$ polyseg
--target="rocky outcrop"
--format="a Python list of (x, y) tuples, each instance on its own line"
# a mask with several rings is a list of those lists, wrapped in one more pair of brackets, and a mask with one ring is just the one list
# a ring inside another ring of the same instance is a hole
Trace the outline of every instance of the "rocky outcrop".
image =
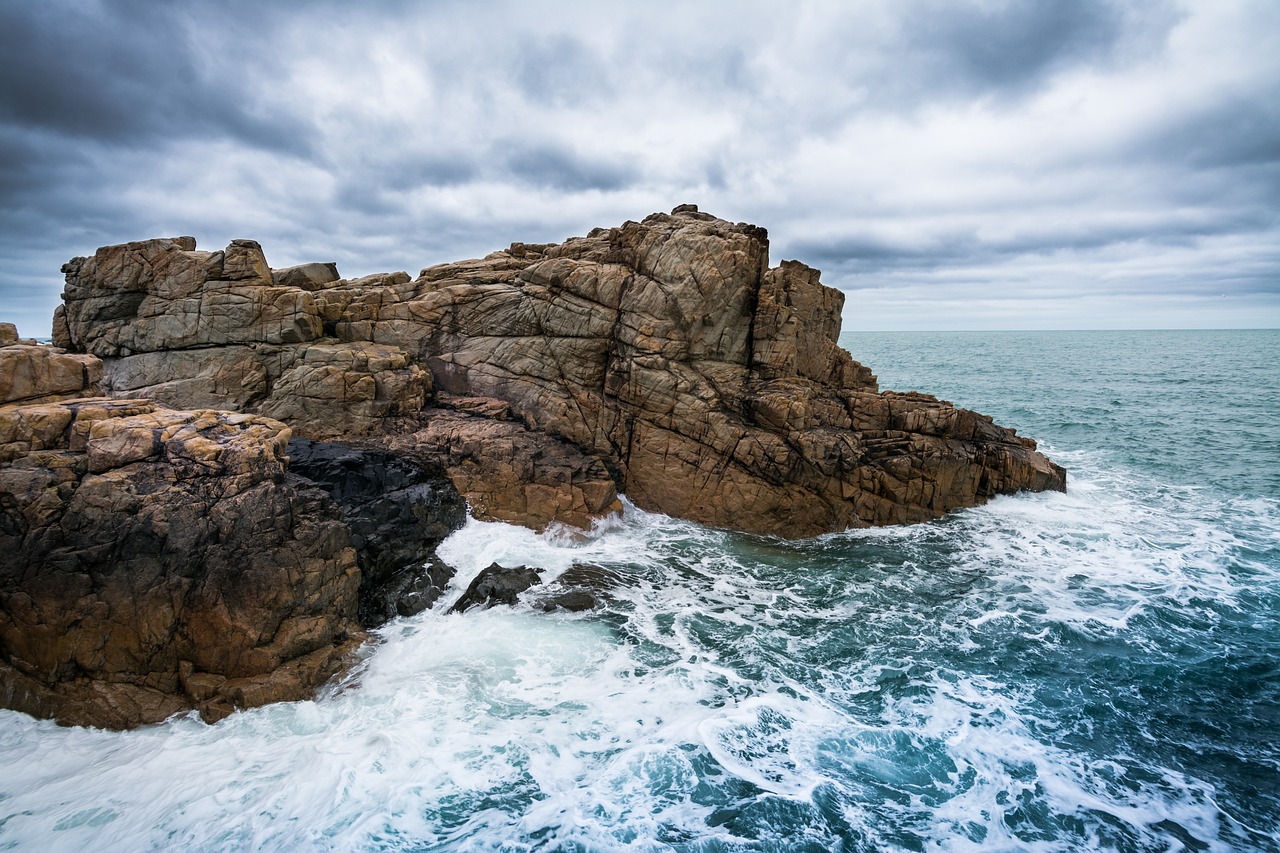
[(0, 405), (13, 403), (50, 401), (71, 397), (97, 394), (102, 376), (102, 362), (91, 355), (67, 353), (60, 349), (17, 341), (16, 330), (10, 343), (0, 345)]
[(430, 375), (394, 346), (342, 343), (324, 337), (325, 314), (312, 291), (341, 284), (333, 264), (311, 264), (271, 271), (257, 242), (236, 239), (222, 252), (198, 252), (191, 237), (132, 242), (100, 249), (90, 258), (76, 258), (65, 265), (64, 303), (54, 315), (54, 341), (58, 346), (104, 358), (103, 386), (108, 393), (152, 399), (176, 409), (212, 407), (264, 414), (284, 421), (310, 438), (333, 438), (380, 431), (389, 420), (419, 411), (431, 396)]
[[(804, 536), (851, 527), (922, 521), (1012, 490), (1065, 488), (1065, 472), (1035, 451), (1035, 444), (982, 416), (926, 395), (880, 392), (873, 374), (837, 345), (844, 294), (821, 284), (818, 272), (794, 260), (769, 268), (767, 233), (756, 226), (726, 222), (687, 206), (557, 244), (517, 244), (483, 258), (424, 269), (415, 279), (398, 272), (343, 281), (329, 264), (270, 271), (256, 242), (236, 240), (222, 252), (197, 252), (190, 237), (108, 247), (66, 265), (65, 307), (54, 323), (60, 345), (104, 357), (107, 392), (149, 397), (173, 405), (214, 405), (281, 418), (307, 437), (378, 434), (397, 452), (436, 457), (479, 515), (542, 527), (554, 521), (583, 527), (616, 510), (617, 491), (644, 507), (718, 526), (784, 536)], [(445, 415), (431, 405), (436, 392), (452, 399)]]
[(64, 723), (128, 728), (196, 707), (207, 721), (218, 719), (236, 708), (305, 697), (340, 669), (363, 638), (355, 618), (360, 577), (349, 529), (327, 494), (286, 474), (287, 427), (259, 416), (205, 410), (180, 412), (160, 408), (148, 400), (87, 399), (0, 407), (0, 705)]
[(450, 401), (459, 408), (431, 411), (423, 429), (389, 440), (387, 446), (394, 453), (442, 464), (457, 489), (465, 496), (474, 516), (481, 520), (505, 521), (541, 531), (554, 524), (585, 530), (598, 520), (621, 512), (622, 507), (611, 476), (602, 461), (567, 441), (530, 430), (521, 423), (510, 419), (507, 405), (489, 398)]

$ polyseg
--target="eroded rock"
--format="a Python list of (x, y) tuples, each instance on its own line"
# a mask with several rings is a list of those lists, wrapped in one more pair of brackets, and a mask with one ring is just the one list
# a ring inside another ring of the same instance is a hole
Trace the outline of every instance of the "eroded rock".
[(174, 412), (145, 401), (88, 399), (51, 404), (0, 407), (5, 452), (0, 474), (0, 705), (64, 723), (129, 728), (196, 707), (207, 721), (218, 719), (236, 708), (305, 697), (342, 668), (363, 637), (356, 620), (359, 571), (349, 529), (326, 493), (285, 478), (285, 449), (290, 432), (283, 424), (251, 415), (208, 411)]

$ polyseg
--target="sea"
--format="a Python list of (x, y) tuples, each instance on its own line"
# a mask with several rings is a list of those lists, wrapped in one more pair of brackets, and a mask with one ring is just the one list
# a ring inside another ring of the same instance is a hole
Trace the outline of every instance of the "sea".
[[(628, 507), (586, 539), (472, 520), (445, 542), (441, 554), (459, 573), (435, 609), (382, 627), (357, 668), (314, 700), (255, 708), (208, 727), (190, 715), (128, 733), (69, 728), (0, 711), (0, 849), (44, 851), (1079, 851), (1280, 851), (1280, 331), (846, 332), (840, 342), (879, 375), (882, 388), (926, 391), (1014, 426), (1070, 472), (1067, 493), (1009, 495), (929, 524), (836, 533), (797, 542), (725, 532)], [(577, 563), (605, 567), (621, 579), (602, 610), (546, 613), (527, 605), (448, 615), (448, 605), (481, 569), (493, 562), (541, 567), (547, 581)]]

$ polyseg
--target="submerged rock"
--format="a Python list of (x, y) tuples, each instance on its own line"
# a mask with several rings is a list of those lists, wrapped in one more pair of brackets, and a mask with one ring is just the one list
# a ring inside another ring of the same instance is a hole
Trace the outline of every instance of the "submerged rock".
[(538, 575), (541, 570), (524, 566), (506, 567), (493, 563), (478, 574), (451, 608), (449, 612), (463, 612), (473, 606), (483, 605), (486, 609), (500, 604), (511, 606), (517, 603), (519, 594), (536, 585), (542, 583)]

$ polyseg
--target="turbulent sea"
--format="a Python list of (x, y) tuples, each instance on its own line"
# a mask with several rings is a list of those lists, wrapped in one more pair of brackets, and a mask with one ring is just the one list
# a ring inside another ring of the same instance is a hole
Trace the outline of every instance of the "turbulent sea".
[[(891, 389), (927, 391), (1016, 427), (1070, 472), (1067, 494), (1013, 495), (923, 526), (848, 532), (794, 543), (712, 530), (634, 509), (584, 542), (473, 520), (441, 549), (459, 575), (437, 609), (386, 625), (356, 672), (314, 700), (241, 712), (211, 728), (189, 717), (129, 733), (69, 729), (0, 711), (0, 850), (650, 851), (1109, 850), (1280, 850), (1280, 330), (1187, 332), (851, 333), (841, 342)], [(606, 610), (548, 614), (527, 607), (445, 615), (448, 604), (479, 570), (494, 561), (541, 566), (547, 581), (576, 562), (604, 566), (625, 579)]]

